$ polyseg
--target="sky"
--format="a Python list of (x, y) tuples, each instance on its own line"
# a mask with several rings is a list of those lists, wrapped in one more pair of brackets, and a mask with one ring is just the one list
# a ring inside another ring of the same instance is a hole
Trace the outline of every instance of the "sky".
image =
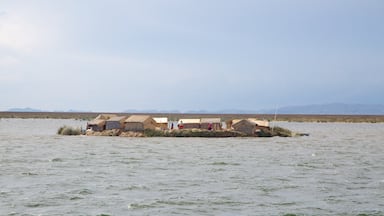
[(100, 112), (119, 112), (132, 109), (143, 110), (176, 110), (180, 111), (201, 110), (213, 111), (234, 109), (241, 110), (257, 110), (294, 105), (334, 103), (363, 104), (384, 104), (384, 1), (378, 0), (158, 0), (0, 0), (0, 110), (27, 107), (52, 111), (78, 110)]

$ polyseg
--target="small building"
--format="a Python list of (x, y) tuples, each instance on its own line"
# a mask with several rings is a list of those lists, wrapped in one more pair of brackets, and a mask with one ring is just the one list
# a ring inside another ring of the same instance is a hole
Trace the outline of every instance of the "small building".
[(255, 133), (257, 124), (254, 122), (247, 119), (243, 119), (239, 120), (233, 120), (232, 123), (232, 128), (236, 131), (242, 132), (248, 135), (251, 135)]
[(269, 125), (269, 123), (265, 123), (268, 121), (253, 119), (235, 119), (237, 120), (232, 120), (232, 128), (236, 131), (242, 132), (248, 135), (252, 135), (257, 134), (258, 131), (263, 128), (268, 128), (268, 126), (263, 126), (265, 125)]
[(106, 127), (105, 125), (106, 130), (117, 129), (123, 129), (124, 127), (124, 121), (128, 118), (125, 116), (114, 116), (116, 117), (112, 117), (107, 120), (106, 121)]
[(186, 129), (190, 129), (199, 128), (201, 127), (200, 122), (201, 124), (201, 120), (199, 119), (179, 119), (178, 124), (178, 125), (182, 125), (182, 128)]
[(101, 131), (105, 130), (105, 128), (106, 120), (102, 119), (95, 119), (87, 123), (87, 130), (97, 131)]
[(164, 130), (168, 129), (168, 118), (166, 117), (155, 117), (152, 119), (154, 119), (158, 127)]
[(95, 131), (102, 131), (106, 129), (106, 120), (107, 120), (111, 118), (117, 116), (114, 114), (99, 114), (95, 119), (87, 123), (87, 130), (89, 129)]
[(212, 128), (214, 130), (222, 130), (222, 126), (221, 119), (219, 118), (201, 118), (201, 124), (200, 124), (202, 129), (208, 129), (209, 127), (210, 124)]
[(128, 131), (143, 131), (146, 129), (156, 129), (157, 124), (153, 118), (148, 115), (132, 115), (124, 121), (125, 125), (125, 130)]

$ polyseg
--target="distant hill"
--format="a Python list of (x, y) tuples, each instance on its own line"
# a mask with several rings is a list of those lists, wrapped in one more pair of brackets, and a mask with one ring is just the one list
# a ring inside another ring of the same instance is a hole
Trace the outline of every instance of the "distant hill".
[(163, 110), (147, 109), (140, 110), (136, 109), (126, 109), (128, 110), (124, 110), (123, 113), (149, 113), (153, 114), (160, 113), (180, 113), (180, 111), (176, 110)]
[(332, 115), (330, 114), (339, 115), (384, 115), (384, 105), (376, 104), (378, 105), (358, 104), (351, 104), (335, 103), (330, 104), (316, 104), (312, 105), (294, 106), (281, 107), (276, 110), (263, 110), (259, 113), (272, 114), (277, 111), (277, 114), (327, 114)]
[(27, 107), (25, 108), (12, 108), (6, 111), (11, 112), (45, 112), (42, 110), (31, 108)]
[[(333, 103), (331, 104), (318, 104), (298, 106), (291, 106), (281, 107), (276, 110), (274, 109), (257, 110), (253, 111), (252, 110), (230, 109), (226, 109), (214, 111), (200, 110), (193, 110), (185, 111), (185, 113), (189, 113), (194, 114), (253, 114), (273, 114), (277, 111), (277, 114), (303, 114), (309, 115), (313, 114), (334, 115), (384, 115), (384, 105), (382, 104), (373, 105), (363, 104), (353, 104)], [(129, 109), (122, 112), (126, 113), (184, 113), (178, 110), (139, 110)], [(6, 111), (11, 112), (51, 112), (47, 111), (28, 107), (24, 108), (12, 108)], [(74, 110), (72, 109), (67, 111), (52, 111), (55, 112), (93, 112), (91, 111)]]
[(50, 111), (37, 109), (33, 108), (27, 107), (25, 108), (12, 108), (7, 110), (7, 112), (71, 112), (75, 113), (86, 112), (91, 112), (93, 111), (77, 110), (71, 109), (66, 111), (60, 110), (58, 110)]

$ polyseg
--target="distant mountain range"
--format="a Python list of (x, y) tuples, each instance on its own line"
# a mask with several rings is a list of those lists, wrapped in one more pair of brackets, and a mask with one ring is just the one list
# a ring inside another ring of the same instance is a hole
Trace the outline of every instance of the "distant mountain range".
[[(277, 109), (251, 110), (231, 109), (219, 110), (215, 111), (199, 110), (189, 110), (184, 113), (201, 114), (208, 114), (212, 113), (223, 114), (253, 114), (251, 113), (260, 114), (275, 114), (275, 112), (278, 114), (310, 114), (339, 115), (384, 115), (384, 105), (351, 104), (335, 103), (330, 104), (320, 104), (297, 106), (291, 106), (281, 107)], [(174, 110), (170, 111), (158, 110), (127, 110), (124, 112), (131, 113), (181, 113), (180, 111)]]
[(45, 112), (42, 110), (31, 108), (27, 107), (25, 108), (12, 108), (6, 111), (11, 112)]
[(384, 115), (384, 105), (376, 104), (378, 105), (358, 104), (351, 104), (335, 103), (330, 104), (317, 104), (311, 105), (295, 106), (291, 106), (281, 107), (276, 110), (262, 110), (257, 113), (273, 114), (277, 111), (277, 114), (319, 114), (350, 115)]
[(27, 107), (25, 108), (12, 108), (7, 110), (7, 112), (73, 112), (77, 113), (82, 112), (92, 112), (90, 111), (76, 110), (72, 109), (65, 111), (60, 110), (50, 111), (43, 110)]
[[(380, 104), (375, 105), (361, 104), (353, 104), (333, 103), (331, 104), (320, 104), (297, 106), (291, 106), (281, 107), (277, 109), (253, 110), (229, 109), (216, 111), (198, 110), (193, 110), (187, 111), (184, 113), (209, 114), (207, 113), (228, 114), (253, 114), (251, 113), (260, 114), (305, 114), (344, 115), (384, 115), (384, 105)], [(131, 109), (123, 111), (125, 113), (182, 113), (181, 111), (175, 110), (136, 110)], [(13, 112), (50, 112), (46, 111), (27, 107), (28, 108), (13, 108), (6, 111)], [(92, 112), (90, 111), (80, 111), (71, 109), (67, 111), (52, 111), (55, 112)]]

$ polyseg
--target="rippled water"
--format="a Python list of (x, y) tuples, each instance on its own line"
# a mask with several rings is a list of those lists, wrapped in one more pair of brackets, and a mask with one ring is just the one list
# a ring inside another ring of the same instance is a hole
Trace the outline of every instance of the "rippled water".
[(280, 125), (296, 131), (310, 133), (310, 137), (286, 138), (140, 138), (98, 137), (77, 136), (73, 137), (55, 135), (57, 129), (63, 125), (84, 126), (85, 122), (71, 120), (15, 119), (0, 119), (0, 215), (259, 215), (282, 215), (286, 214), (307, 215), (384, 215), (384, 124), (306, 123), (278, 123)]

